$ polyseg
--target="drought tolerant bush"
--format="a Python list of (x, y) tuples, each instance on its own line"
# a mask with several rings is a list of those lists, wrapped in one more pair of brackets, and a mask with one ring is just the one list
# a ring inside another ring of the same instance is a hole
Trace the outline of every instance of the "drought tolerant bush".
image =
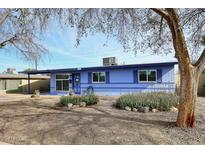
[(144, 93), (132, 94), (127, 94), (122, 96), (118, 98), (116, 104), (115, 104), (117, 108), (123, 109), (127, 106), (132, 107), (130, 108), (135, 108), (139, 109), (142, 107), (148, 107), (151, 109), (157, 109), (161, 111), (168, 111), (172, 106), (177, 107), (178, 103), (178, 96), (174, 94), (170, 93), (156, 92), (152, 92), (148, 93)]
[(97, 104), (99, 102), (99, 98), (95, 95), (91, 94), (93, 95), (78, 96), (62, 96), (60, 99), (60, 103), (64, 106), (65, 106), (70, 103), (72, 103), (74, 105), (78, 105), (82, 102), (84, 102), (87, 104), (85, 105), (90, 105)]
[(90, 95), (81, 96), (82, 101), (86, 103), (86, 105), (90, 105), (97, 104), (99, 102), (99, 98), (95, 95), (94, 94), (90, 94)]
[(80, 96), (62, 96), (60, 99), (60, 103), (64, 105), (65, 106), (70, 103), (72, 103), (74, 105), (79, 105), (82, 99)]

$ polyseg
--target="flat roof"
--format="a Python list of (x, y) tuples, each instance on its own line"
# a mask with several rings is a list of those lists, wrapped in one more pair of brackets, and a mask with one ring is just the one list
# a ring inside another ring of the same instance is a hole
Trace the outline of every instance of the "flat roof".
[(159, 66), (166, 66), (178, 64), (178, 62), (162, 62), (158, 63), (152, 63), (136, 64), (122, 65), (106, 66), (87, 67), (73, 68), (56, 69), (39, 70), (27, 71), (23, 71), (18, 73), (34, 74), (38, 74), (53, 73), (57, 73), (74, 72), (88, 71), (93, 70), (101, 70), (118, 69), (122, 69), (133, 68), (142, 67)]
[[(0, 74), (0, 79), (28, 79), (28, 75), (24, 74)], [(50, 76), (42, 75), (30, 75), (30, 79), (50, 79)]]

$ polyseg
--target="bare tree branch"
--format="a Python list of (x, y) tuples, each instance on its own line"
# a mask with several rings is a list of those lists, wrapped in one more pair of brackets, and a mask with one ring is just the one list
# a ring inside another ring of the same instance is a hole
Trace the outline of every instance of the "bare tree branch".
[(0, 27), (2, 25), (10, 14), (12, 10), (13, 9), (7, 9), (6, 11), (0, 14)]
[(161, 38), (161, 34), (163, 30), (163, 17), (161, 17), (160, 25), (159, 32), (159, 38)]
[[(28, 60), (32, 60), (37, 58), (34, 57), (40, 57), (44, 54), (45, 54), (47, 50), (43, 47), (41, 40), (41, 38), (43, 34), (47, 29), (49, 25), (55, 21), (61, 25), (62, 25), (61, 22), (66, 22), (66, 18), (61, 18), (65, 16), (66, 10), (62, 9), (34, 9), (24, 8), (20, 8), (18, 9), (1, 9), (0, 12), (0, 48), (6, 48), (10, 45), (17, 49), (21, 55), (22, 55)], [(24, 52), (21, 51), (23, 50)], [(34, 55), (36, 54), (37, 56)]]
[(4, 47), (4, 45), (5, 47), (7, 43), (13, 43), (17, 38), (18, 37), (14, 36), (10, 38), (1, 42), (0, 43), (0, 49)]

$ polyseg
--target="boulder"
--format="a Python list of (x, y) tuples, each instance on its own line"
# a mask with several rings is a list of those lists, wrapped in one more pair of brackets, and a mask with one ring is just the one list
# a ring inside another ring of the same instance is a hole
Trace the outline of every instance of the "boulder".
[(77, 106), (78, 105), (73, 105), (72, 108), (76, 108)]
[(34, 94), (36, 97), (40, 97), (40, 91), (39, 90), (35, 90), (34, 93)]
[(74, 106), (73, 105), (72, 103), (68, 103), (67, 106), (68, 109), (70, 109)]
[(128, 106), (126, 106), (125, 109), (127, 111), (131, 111), (131, 108)]
[(73, 105), (72, 108), (76, 108), (80, 107), (80, 105)]
[(138, 112), (138, 109), (137, 108), (133, 108), (132, 111), (134, 112)]
[(159, 111), (156, 109), (152, 109), (152, 113), (153, 111), (154, 113)]
[(172, 106), (170, 109), (171, 112), (177, 112), (179, 110), (177, 108)]
[(84, 102), (80, 102), (80, 107), (86, 107), (86, 103)]
[(33, 94), (32, 93), (31, 98), (40, 97), (40, 91), (39, 90), (35, 90)]

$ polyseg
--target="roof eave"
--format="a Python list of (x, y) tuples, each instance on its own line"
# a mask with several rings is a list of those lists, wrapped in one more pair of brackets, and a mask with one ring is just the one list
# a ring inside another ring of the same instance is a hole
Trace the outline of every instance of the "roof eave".
[(135, 68), (142, 67), (159, 66), (166, 66), (178, 64), (178, 62), (165, 62), (161, 63), (154, 63), (138, 64), (121, 65), (109, 66), (102, 66), (92, 67), (76, 68), (59, 69), (47, 70), (28, 71), (23, 71), (18, 73), (31, 74), (40, 74), (55, 73), (59, 73), (72, 72), (70, 73), (75, 72), (85, 71), (94, 70), (101, 70), (114, 69), (118, 69)]

